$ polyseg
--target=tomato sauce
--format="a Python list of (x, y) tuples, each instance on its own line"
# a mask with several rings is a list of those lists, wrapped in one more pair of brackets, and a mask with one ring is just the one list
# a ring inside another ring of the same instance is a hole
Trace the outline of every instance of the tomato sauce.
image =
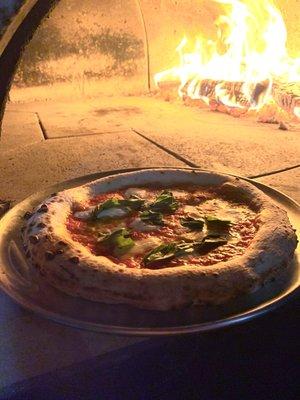
[[(136, 242), (148, 238), (152, 236), (159, 239), (164, 244), (176, 241), (183, 241), (184, 235), (191, 232), (180, 224), (180, 218), (189, 216), (189, 212), (184, 208), (187, 204), (195, 206), (198, 205), (200, 216), (210, 215), (231, 211), (235, 217), (235, 221), (231, 224), (228, 232), (231, 238), (228, 242), (210, 251), (207, 254), (199, 255), (195, 253), (146, 267), (154, 269), (159, 268), (174, 267), (178, 265), (194, 265), (203, 266), (212, 265), (222, 261), (226, 261), (234, 257), (242, 255), (253, 239), (259, 226), (259, 218), (256, 213), (244, 205), (221, 200), (214, 201), (210, 200), (211, 196), (211, 192), (205, 193), (199, 191), (191, 194), (185, 199), (177, 199), (179, 206), (177, 210), (172, 214), (163, 214), (164, 225), (155, 230), (148, 232), (144, 232), (132, 229), (131, 225), (136, 218), (138, 218), (139, 212), (133, 212), (127, 216), (102, 222), (98, 221), (92, 222), (85, 220), (80, 220), (72, 214), (68, 217), (66, 226), (74, 240), (84, 245), (94, 254), (98, 256), (102, 255), (110, 259), (115, 263), (125, 265), (129, 268), (143, 268), (143, 258), (145, 254), (125, 255), (120, 258), (112, 256), (110, 250), (104, 247), (99, 239), (104, 232), (108, 232), (120, 227), (120, 225), (130, 231), (130, 237)], [(78, 209), (84, 210), (89, 207), (97, 205), (111, 198), (124, 199), (124, 191), (121, 191), (101, 194), (89, 200), (89, 202), (81, 205)], [(157, 196), (162, 190), (146, 189), (149, 193), (149, 198)]]

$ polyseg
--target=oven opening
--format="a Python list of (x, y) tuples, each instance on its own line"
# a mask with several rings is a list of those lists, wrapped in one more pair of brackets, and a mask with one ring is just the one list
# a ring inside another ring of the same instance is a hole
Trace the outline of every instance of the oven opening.
[[(165, 1), (104, 0), (62, 0), (53, 2), (54, 6), (47, 18), (41, 19), (39, 25), (23, 51), (11, 85), (2, 124), (1, 141), (6, 154), (4, 164), (8, 171), (6, 180), (9, 197), (20, 199), (35, 190), (36, 186), (44, 186), (85, 174), (117, 168), (163, 166), (186, 166), (226, 172), (251, 177), (259, 177), (299, 167), (300, 97), (299, 8), (296, 1), (276, 0), (203, 0)], [(26, 1), (22, 2), (20, 12)]]

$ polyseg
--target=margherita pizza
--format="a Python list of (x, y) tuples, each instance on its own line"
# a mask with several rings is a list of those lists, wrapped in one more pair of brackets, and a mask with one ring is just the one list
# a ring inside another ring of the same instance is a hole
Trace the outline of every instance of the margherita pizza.
[(106, 303), (125, 303), (147, 309), (167, 310), (194, 304), (221, 304), (240, 294), (255, 291), (269, 279), (286, 270), (293, 256), (297, 243), (296, 236), (285, 211), (277, 207), (266, 195), (244, 180), (220, 174), (187, 170), (156, 169), (121, 174), (103, 178), (85, 185), (54, 194), (42, 204), (29, 216), (23, 234), (26, 253), (36, 271), (53, 286), (68, 294)]

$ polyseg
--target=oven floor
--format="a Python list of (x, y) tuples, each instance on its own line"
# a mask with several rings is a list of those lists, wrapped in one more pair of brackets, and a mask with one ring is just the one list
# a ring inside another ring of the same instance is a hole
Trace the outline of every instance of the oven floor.
[(261, 124), (249, 117), (234, 118), (230, 116), (192, 107), (186, 107), (179, 102), (175, 103), (166, 102), (152, 96), (102, 97), (100, 99), (89, 99), (57, 102), (49, 101), (18, 103), (9, 103), (5, 112), (1, 139), (0, 172), (0, 199), (18, 201), (38, 190), (61, 181), (105, 170), (135, 167), (156, 166), (193, 166), (254, 177), (259, 176), (258, 180), (271, 185), (300, 201), (300, 131), (299, 126), (287, 131), (278, 130), (278, 125)]

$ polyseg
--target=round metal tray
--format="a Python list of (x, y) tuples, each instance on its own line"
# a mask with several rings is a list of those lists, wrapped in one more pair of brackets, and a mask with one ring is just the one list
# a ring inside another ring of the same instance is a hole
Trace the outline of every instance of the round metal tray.
[[(239, 323), (253, 318), (270, 311), (287, 301), (300, 290), (300, 278), (299, 245), (296, 251), (295, 257), (290, 268), (290, 273), (288, 278), (276, 280), (267, 284), (261, 289), (254, 293), (240, 297), (222, 306), (200, 306), (165, 312), (143, 310), (125, 305), (110, 305), (86, 300), (69, 296), (55, 289), (39, 278), (29, 273), (28, 262), (25, 258), (20, 236), (20, 229), (23, 223), (23, 216), (26, 211), (30, 210), (53, 192), (80, 185), (101, 177), (138, 169), (113, 171), (85, 176), (53, 186), (47, 190), (32, 195), (11, 209), (0, 221), (0, 284), (3, 290), (14, 300), (22, 306), (46, 318), (75, 327), (100, 332), (137, 335), (172, 335), (208, 331)], [(262, 184), (243, 177), (271, 197), (279, 206), (287, 211), (292, 224), (299, 232), (300, 226), (300, 206), (294, 201), (280, 192)]]

